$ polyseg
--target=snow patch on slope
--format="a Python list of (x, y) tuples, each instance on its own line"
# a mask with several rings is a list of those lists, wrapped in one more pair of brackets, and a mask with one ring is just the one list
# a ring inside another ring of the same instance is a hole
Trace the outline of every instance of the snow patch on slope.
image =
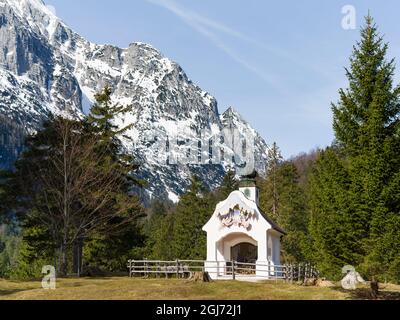
[[(188, 185), (191, 176), (196, 173), (208, 188), (215, 188), (219, 184), (227, 167), (232, 165), (231, 159), (234, 151), (228, 144), (220, 141), (219, 137), (224, 129), (237, 130), (250, 140), (255, 140), (259, 168), (266, 167), (262, 161), (267, 149), (266, 143), (250, 125), (233, 109), (220, 116), (215, 98), (192, 82), (178, 64), (165, 57), (156, 49), (150, 45), (138, 42), (130, 44), (128, 48), (120, 48), (110, 45), (100, 45), (89, 42), (66, 26), (41, 0), (0, 0), (0, 7), (8, 6), (20, 20), (14, 22), (14, 17), (8, 20), (9, 25), (4, 26), (9, 32), (3, 34), (7, 41), (0, 43), (0, 47), (8, 58), (4, 62), (13, 62), (16, 71), (19, 63), (30, 68), (29, 72), (17, 76), (11, 72), (11, 68), (0, 73), (0, 88), (5, 94), (0, 100), (0, 112), (30, 128), (37, 128), (41, 120), (50, 113), (78, 117), (88, 113), (94, 101), (95, 94), (107, 85), (113, 90), (113, 102), (125, 105), (131, 105), (133, 111), (118, 119), (117, 123), (121, 126), (134, 125), (127, 133), (130, 139), (123, 139), (127, 149), (132, 151), (141, 164), (140, 174), (142, 178), (149, 182), (148, 194), (151, 198), (161, 196), (177, 201)], [(217, 149), (224, 149), (225, 157), (220, 163), (172, 163), (168, 162), (188, 154), (195, 162), (199, 155), (208, 161), (210, 139)], [(28, 51), (30, 40), (43, 45), (42, 51), (35, 52), (35, 59), (19, 62), (17, 56), (32, 56), (32, 52), (17, 52), (16, 39), (25, 31), (23, 39), (28, 42), (21, 45)], [(172, 147), (167, 154), (165, 142), (158, 150), (151, 148), (161, 140), (169, 138)], [(2, 13), (7, 15), (8, 11), (2, 9)], [(35, 60), (41, 60), (39, 65)], [(38, 73), (37, 66), (41, 67)]]

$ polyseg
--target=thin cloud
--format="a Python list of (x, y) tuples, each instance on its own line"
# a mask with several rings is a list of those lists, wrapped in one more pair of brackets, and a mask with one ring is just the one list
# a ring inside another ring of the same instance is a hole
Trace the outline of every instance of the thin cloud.
[(223, 40), (213, 31), (213, 29), (248, 42), (261, 46), (261, 44), (254, 40), (245, 36), (245, 35), (230, 28), (222, 24), (199, 15), (196, 13), (181, 7), (174, 1), (170, 0), (146, 0), (151, 3), (162, 7), (173, 13), (184, 21), (188, 25), (207, 38), (217, 47), (224, 52), (231, 58), (245, 68), (258, 76), (276, 89), (282, 92), (282, 88), (278, 86), (276, 77), (269, 76), (258, 68), (239, 56), (235, 51), (225, 44)]
[(200, 15), (179, 5), (173, 0), (146, 0), (150, 3), (157, 5), (166, 9), (173, 13), (198, 32), (206, 37), (235, 61), (267, 82), (277, 88), (277, 79), (266, 74), (258, 68), (239, 56), (236, 52), (225, 44), (222, 39), (217, 36), (213, 31), (217, 31), (238, 39), (258, 47), (276, 56), (281, 59), (284, 59), (296, 65), (313, 71), (323, 77), (330, 79), (331, 75), (324, 70), (315, 65), (310, 65), (305, 63), (301, 59), (284, 50), (267, 44), (216, 21)]

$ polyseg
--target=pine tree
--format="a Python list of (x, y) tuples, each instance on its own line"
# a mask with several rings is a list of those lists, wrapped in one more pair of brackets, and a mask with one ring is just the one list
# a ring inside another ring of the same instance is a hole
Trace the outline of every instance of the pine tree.
[(350, 70), (346, 69), (346, 74), (349, 81), (349, 89), (340, 89), (340, 102), (332, 105), (334, 117), (334, 127), (336, 139), (341, 147), (343, 147), (349, 156), (364, 155), (367, 151), (372, 156), (377, 156), (383, 149), (387, 138), (393, 137), (393, 135), (398, 128), (398, 119), (400, 108), (399, 101), (400, 87), (393, 88), (393, 78), (395, 67), (394, 60), (387, 61), (386, 56), (389, 44), (383, 42), (383, 38), (379, 34), (371, 16), (366, 16), (366, 25), (361, 31), (361, 40), (354, 48), (350, 61)]
[(116, 124), (116, 121), (121, 120), (121, 116), (123, 116), (127, 113), (132, 112), (132, 106), (124, 106), (112, 102), (112, 92), (111, 88), (107, 86), (100, 92), (95, 95), (95, 103), (91, 108), (87, 121), (91, 126), (91, 130), (98, 134), (100, 137), (99, 142), (107, 148), (114, 148), (111, 153), (117, 155), (121, 152), (122, 144), (120, 137), (130, 129), (132, 128), (132, 124), (126, 126), (121, 128)]
[(303, 253), (302, 242), (307, 232), (307, 216), (305, 208), (305, 197), (304, 192), (299, 184), (299, 177), (295, 165), (289, 161), (282, 162), (278, 161), (274, 167), (270, 166), (270, 173), (265, 180), (258, 182), (261, 189), (260, 198), (260, 205), (264, 212), (275, 222), (288, 233), (283, 239), (282, 245), (283, 259), (286, 262), (304, 262), (304, 257)]
[(168, 260), (174, 259), (168, 247), (172, 241), (167, 237), (172, 233), (171, 228), (171, 220), (168, 215), (172, 209), (173, 205), (167, 205), (165, 201), (160, 200), (156, 200), (151, 203), (149, 210), (147, 219), (143, 228), (146, 236), (145, 248), (144, 249), (146, 258)]
[(218, 188), (219, 192), (219, 196), (220, 200), (224, 200), (228, 197), (230, 193), (238, 189), (239, 184), (234, 171), (232, 170), (228, 170), (224, 177), (220, 187)]
[(308, 259), (316, 262), (319, 270), (326, 277), (337, 279), (341, 274), (341, 269), (345, 264), (356, 265), (361, 261), (363, 254), (358, 244), (358, 238), (353, 232), (353, 223), (357, 223), (353, 214), (349, 197), (350, 180), (348, 171), (344, 166), (341, 159), (334, 148), (330, 148), (321, 152), (318, 158), (310, 180), (310, 224), (309, 228), (313, 241), (312, 246), (306, 255)]
[(350, 61), (350, 68), (345, 70), (349, 83), (349, 88), (339, 90), (340, 98), (338, 103), (332, 105), (334, 120), (333, 124), (337, 147), (321, 155), (314, 178), (313, 212), (312, 229), (319, 255), (317, 260), (322, 264), (333, 268), (345, 263), (363, 267), (364, 272), (369, 275), (386, 272), (398, 263), (398, 255), (389, 249), (399, 244), (399, 231), (397, 221), (399, 217), (398, 204), (400, 200), (399, 183), (400, 161), (398, 151), (399, 143), (400, 87), (393, 87), (394, 60), (386, 60), (388, 46), (378, 32), (371, 16), (367, 16), (365, 26), (361, 31), (361, 41), (356, 43)]
[[(120, 225), (125, 218), (131, 215), (137, 216), (133, 219), (131, 224), (127, 225), (119, 231), (118, 237), (115, 241), (115, 234), (100, 232), (93, 237), (87, 245), (84, 252), (89, 267), (101, 268), (105, 266), (109, 269), (113, 267), (122, 266), (124, 262), (121, 259), (135, 246), (143, 246), (144, 237), (139, 231), (136, 220), (144, 216), (144, 211), (137, 196), (132, 196), (132, 189), (143, 187), (144, 181), (137, 179), (135, 174), (139, 167), (131, 153), (123, 146), (123, 140), (129, 141), (130, 139), (125, 133), (132, 128), (132, 124), (121, 126), (116, 122), (123, 122), (124, 115), (132, 111), (132, 106), (123, 106), (117, 103), (112, 103), (112, 92), (111, 88), (107, 86), (102, 91), (95, 95), (96, 102), (92, 107), (88, 116), (85, 120), (85, 128), (86, 134), (96, 136), (97, 140), (95, 148), (96, 156), (102, 159), (102, 165), (99, 169), (105, 173), (111, 172), (116, 176), (120, 176), (120, 183), (114, 191), (114, 208), (110, 206), (109, 210), (117, 210), (118, 207), (130, 206), (130, 208), (126, 213), (126, 217), (121, 217), (108, 222), (110, 227)], [(119, 251), (119, 258), (112, 258), (112, 255)], [(82, 246), (82, 239), (80, 239), (78, 246)]]
[[(131, 193), (131, 188), (138, 184), (134, 177), (136, 166), (131, 155), (127, 154), (122, 145), (120, 137), (124, 130), (120, 130), (113, 124), (121, 108), (111, 106), (111, 113), (105, 110), (110, 100), (110, 90), (105, 90), (103, 94), (97, 95), (98, 101), (88, 121), (82, 122), (58, 117), (50, 119), (43, 125), (43, 129), (36, 134), (26, 139), (26, 150), (16, 164), (16, 171), (0, 177), (3, 188), (1, 212), (15, 212), (22, 226), (27, 258), (29, 253), (37, 260), (37, 254), (42, 252), (45, 257), (58, 256), (58, 271), (64, 275), (69, 271), (69, 252), (73, 248), (75, 270), (79, 270), (78, 266), (82, 263), (81, 249), (84, 243), (97, 239), (104, 242), (105, 246), (110, 245), (115, 235), (129, 240), (135, 246), (136, 239), (132, 232), (138, 219), (142, 216), (143, 212), (138, 198)], [(126, 245), (121, 243), (119, 255), (123, 255)], [(113, 241), (114, 250), (107, 250), (116, 254), (115, 245), (118, 241)], [(131, 237), (124, 237), (123, 232), (129, 233)], [(51, 259), (51, 265), (55, 261)]]
[(271, 206), (273, 218), (277, 218), (278, 213), (279, 199), (279, 195), (277, 189), (277, 172), (278, 166), (282, 163), (283, 159), (281, 152), (275, 141), (272, 147), (268, 152), (267, 169), (267, 174), (269, 183), (265, 187), (266, 189), (270, 189), (270, 197), (266, 198), (271, 202), (267, 207)]
[[(167, 212), (160, 215), (152, 215), (151, 226), (148, 230), (148, 239), (146, 243), (146, 251), (149, 257), (153, 259), (164, 259), (168, 260), (179, 259), (206, 259), (206, 234), (202, 229), (205, 224), (211, 217), (218, 202), (225, 199), (231, 192), (237, 189), (237, 182), (235, 175), (232, 171), (228, 171), (220, 187), (213, 192), (208, 192), (203, 186), (200, 180), (195, 175), (191, 179), (191, 183), (189, 189), (181, 198), (179, 203), (174, 207), (168, 209)], [(156, 208), (161, 208), (157, 205)]]
[(98, 137), (97, 146), (98, 153), (103, 157), (105, 170), (108, 170), (109, 166), (112, 166), (124, 176), (128, 179), (125, 185), (128, 191), (134, 186), (143, 186), (144, 182), (134, 177), (133, 173), (140, 167), (135, 163), (133, 155), (129, 153), (123, 145), (122, 140), (131, 140), (125, 133), (132, 128), (132, 124), (122, 127), (117, 125), (117, 121), (122, 121), (123, 116), (127, 113), (132, 112), (132, 106), (123, 106), (112, 102), (112, 92), (110, 87), (105, 87), (101, 92), (95, 95), (96, 102), (92, 107), (86, 120), (86, 129), (90, 134), (94, 134)]
[(165, 260), (169, 261), (177, 258), (174, 242), (174, 232), (175, 216), (172, 212), (164, 216), (164, 217), (157, 221), (157, 224), (154, 229), (150, 233), (146, 243), (146, 253), (148, 258), (156, 260)]
[(191, 179), (191, 184), (187, 193), (182, 196), (174, 215), (175, 218), (173, 232), (173, 249), (177, 258), (182, 259), (205, 259), (206, 251), (206, 235), (202, 228), (211, 216), (212, 212), (210, 207), (210, 203), (207, 199), (205, 190), (198, 177), (194, 176)]

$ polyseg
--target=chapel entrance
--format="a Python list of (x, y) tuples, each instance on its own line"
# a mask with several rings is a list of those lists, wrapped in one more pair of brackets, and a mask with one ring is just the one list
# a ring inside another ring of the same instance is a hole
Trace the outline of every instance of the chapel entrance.
[(232, 249), (231, 250), (231, 259), (234, 261), (241, 263), (256, 263), (258, 254), (258, 250), (257, 246), (254, 245), (249, 243), (240, 243), (230, 248)]

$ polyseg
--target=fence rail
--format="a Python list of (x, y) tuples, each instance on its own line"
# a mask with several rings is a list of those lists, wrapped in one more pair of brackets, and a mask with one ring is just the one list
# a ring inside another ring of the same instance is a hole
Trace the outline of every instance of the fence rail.
[(289, 282), (300, 281), (305, 282), (310, 279), (317, 279), (319, 274), (317, 270), (313, 265), (309, 263), (278, 265), (274, 265), (270, 263), (245, 263), (234, 261), (227, 262), (221, 261), (185, 260), (163, 261), (159, 260), (128, 260), (128, 268), (130, 277), (138, 276), (147, 277), (153, 276), (158, 278), (163, 277), (167, 278), (174, 276), (177, 278), (191, 278), (195, 272), (208, 272), (211, 277), (215, 279), (220, 278), (231, 279), (250, 278), (254, 278), (274, 280), (284, 280)]

